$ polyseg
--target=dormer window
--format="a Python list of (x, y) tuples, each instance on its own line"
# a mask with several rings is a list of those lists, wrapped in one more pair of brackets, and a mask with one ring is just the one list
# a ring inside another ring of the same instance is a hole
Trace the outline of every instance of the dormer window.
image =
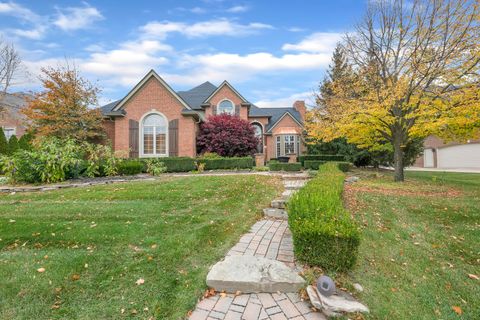
[(235, 107), (233, 103), (229, 100), (223, 100), (218, 104), (217, 109), (217, 113), (220, 114), (224, 113), (232, 115), (234, 115), (235, 111)]

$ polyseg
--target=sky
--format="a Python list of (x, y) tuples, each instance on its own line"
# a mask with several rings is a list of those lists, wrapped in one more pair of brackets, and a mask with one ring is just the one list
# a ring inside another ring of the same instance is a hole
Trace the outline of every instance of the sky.
[(295, 100), (306, 100), (307, 104), (312, 103), (312, 94), (322, 79), (331, 60), (331, 54), (336, 44), (361, 18), (367, 4), (366, 0), (303, 0), (289, 1), (285, 0), (267, 1), (209, 0), (187, 1), (174, 0), (150, 1), (135, 0), (123, 1), (0, 1), (0, 36), (5, 41), (13, 43), (20, 53), (23, 61), (23, 70), (17, 77), (11, 91), (41, 91), (38, 78), (41, 67), (58, 66), (66, 62), (73, 63), (83, 76), (100, 87), (99, 103), (103, 104), (122, 98), (152, 68), (176, 90), (187, 90), (208, 80), (217, 86), (226, 79), (248, 100), (261, 107), (290, 107)]

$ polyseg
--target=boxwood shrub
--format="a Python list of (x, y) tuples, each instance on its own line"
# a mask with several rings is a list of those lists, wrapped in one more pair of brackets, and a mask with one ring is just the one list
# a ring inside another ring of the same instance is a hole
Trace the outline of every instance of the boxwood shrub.
[(254, 165), (254, 161), (252, 157), (221, 157), (217, 158), (203, 158), (196, 160), (200, 163), (205, 163), (205, 170), (209, 170), (232, 169), (251, 169)]
[(299, 163), (300, 161), (303, 167), (306, 160), (319, 161), (326, 161), (324, 162), (331, 161), (345, 161), (345, 157), (342, 155), (338, 155), (318, 154), (306, 154), (308, 155), (303, 155), (298, 157), (299, 159)]
[(133, 175), (141, 173), (145, 171), (145, 164), (143, 161), (131, 159), (127, 159), (120, 161), (117, 165), (117, 170), (120, 175)]
[[(313, 160), (305, 160), (303, 166), (305, 169), (318, 170), (320, 166), (326, 163), (327, 163), (327, 161)], [(346, 172), (350, 170), (352, 165), (348, 162), (342, 161), (334, 161), (334, 162), (338, 167), (341, 171)]]
[(272, 161), (272, 159), (268, 164), (270, 170), (273, 171), (301, 171), (302, 166), (301, 165), (299, 162), (293, 163), (284, 163), (276, 161)]
[(167, 169), (167, 172), (187, 172), (192, 171), (196, 169), (195, 160), (194, 158), (186, 157), (164, 157), (166, 158), (161, 158), (162, 161), (165, 165)]
[(353, 267), (357, 258), (360, 235), (358, 227), (348, 212), (344, 208), (341, 199), (345, 175), (335, 163), (326, 163), (319, 168), (318, 174), (301, 189), (291, 197), (287, 206), (289, 223), (293, 238), (295, 254), (299, 260), (310, 265), (319, 266), (328, 271), (345, 271)]

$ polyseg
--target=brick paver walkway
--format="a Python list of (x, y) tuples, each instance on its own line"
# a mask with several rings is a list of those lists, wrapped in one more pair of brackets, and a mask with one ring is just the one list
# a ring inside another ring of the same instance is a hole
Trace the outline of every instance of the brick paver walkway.
[[(241, 294), (218, 294), (200, 301), (190, 317), (191, 320), (230, 319), (242, 319), (249, 320), (266, 319), (279, 320), (283, 319), (292, 320), (326, 320), (322, 313), (314, 312), (309, 302), (303, 301), (297, 293), (272, 293)], [(292, 268), (295, 268), (292, 237), (287, 220), (263, 219), (254, 224), (248, 233), (244, 235), (236, 245), (230, 249), (227, 255), (253, 255), (281, 261)], [(286, 188), (302, 187), (305, 181), (283, 180)], [(287, 197), (294, 190), (289, 190)]]

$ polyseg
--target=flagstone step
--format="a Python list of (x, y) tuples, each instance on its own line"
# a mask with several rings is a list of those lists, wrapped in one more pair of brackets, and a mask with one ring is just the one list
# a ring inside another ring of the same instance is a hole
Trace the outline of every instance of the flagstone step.
[(268, 217), (277, 219), (288, 220), (288, 215), (286, 211), (282, 209), (274, 208), (264, 208), (263, 211), (265, 216)]
[(261, 257), (244, 255), (242, 256), (227, 256), (224, 260), (219, 262), (213, 266), (207, 276), (207, 285), (217, 291), (224, 291), (228, 293), (235, 293), (239, 291), (243, 293), (258, 293), (262, 292), (269, 293), (283, 292), (281, 293), (296, 292), (305, 285), (305, 280), (301, 277), (297, 273), (282, 262)]
[(276, 199), (271, 201), (271, 207), (274, 208), (281, 209), (285, 209), (286, 205), (286, 200), (284, 199)]
[(286, 174), (281, 177), (285, 180), (307, 180), (311, 178), (308, 174)]
[(285, 198), (283, 199), (288, 200), (297, 190), (288, 189), (286, 190), (282, 193), (282, 198)]
[(289, 190), (296, 190), (300, 189), (306, 184), (306, 180), (286, 180), (288, 181), (284, 181), (284, 185), (285, 189)]

